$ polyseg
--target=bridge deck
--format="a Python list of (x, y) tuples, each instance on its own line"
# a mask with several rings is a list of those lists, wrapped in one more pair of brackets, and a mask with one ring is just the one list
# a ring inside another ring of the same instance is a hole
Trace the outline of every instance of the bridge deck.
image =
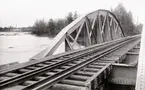
[[(94, 83), (103, 81), (103, 79), (108, 78), (109, 75), (111, 70), (111, 64), (108, 63), (117, 63), (122, 62), (123, 58), (126, 53), (140, 42), (139, 36), (134, 36), (136, 37), (128, 37), (120, 39), (115, 41), (111, 41), (107, 43), (95, 46), (89, 47), (88, 48), (68, 53), (63, 55), (51, 57), (38, 62), (32, 63), (30, 64), (12, 68), (12, 69), (4, 71), (1, 72), (0, 83), (0, 88), (9, 89), (24, 89), (26, 90), (31, 89), (42, 90), (50, 87), (54, 85), (57, 85), (54, 88), (55, 88), (62, 85), (62, 83), (64, 87), (66, 83), (70, 85), (80, 86), (85, 87), (95, 88), (99, 86), (100, 83), (98, 83), (98, 86)], [(111, 55), (115, 56), (116, 57), (111, 57)], [(89, 74), (93, 74), (90, 77)], [(84, 78), (83, 76), (81, 77), (80, 75), (84, 75)], [(97, 81), (95, 79), (99, 78)], [(57, 83), (58, 81), (58, 84), (54, 84)], [(90, 90), (92, 89), (87, 89)]]

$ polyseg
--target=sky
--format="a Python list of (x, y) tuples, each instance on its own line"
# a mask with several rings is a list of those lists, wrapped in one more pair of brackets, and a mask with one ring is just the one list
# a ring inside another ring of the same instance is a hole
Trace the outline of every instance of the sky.
[(133, 15), (134, 22), (137, 23), (137, 21), (143, 23), (145, 19), (145, 9), (144, 11), (145, 5), (144, 6), (145, 2), (144, 0), (0, 0), (0, 27), (14, 26), (15, 27), (23, 27), (32, 26), (36, 20), (38, 20), (43, 19), (47, 21), (48, 20), (51, 18), (55, 19), (60, 18), (64, 18), (70, 12), (74, 12), (76, 11), (81, 15), (94, 11), (100, 9), (104, 9), (111, 10), (109, 9), (114, 8), (119, 4), (117, 3), (122, 3), (127, 10), (127, 11), (131, 11)]

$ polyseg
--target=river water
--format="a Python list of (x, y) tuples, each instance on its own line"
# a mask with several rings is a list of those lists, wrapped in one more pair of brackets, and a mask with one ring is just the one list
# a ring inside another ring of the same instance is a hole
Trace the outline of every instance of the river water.
[[(14, 62), (18, 62), (20, 63), (28, 61), (31, 57), (39, 52), (44, 49), (51, 46), (53, 39), (54, 38), (44, 37), (39, 37), (31, 34), (27, 32), (0, 32), (0, 65)], [(56, 53), (63, 52), (64, 50), (64, 46), (62, 45), (60, 50), (58, 49)]]

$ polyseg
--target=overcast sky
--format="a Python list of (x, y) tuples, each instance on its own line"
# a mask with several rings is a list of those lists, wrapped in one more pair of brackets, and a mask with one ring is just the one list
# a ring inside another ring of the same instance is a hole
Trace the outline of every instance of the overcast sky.
[(11, 26), (15, 26), (17, 25), (19, 27), (28, 26), (32, 26), (36, 20), (41, 19), (49, 20), (51, 18), (55, 19), (58, 18), (64, 18), (69, 12), (73, 12), (76, 11), (81, 15), (82, 15), (89, 12), (94, 11), (98, 9), (105, 9), (110, 10), (111, 7), (114, 8), (119, 4), (117, 3), (123, 3), (126, 9), (131, 11), (133, 15), (134, 20), (136, 23), (138, 19), (138, 21), (143, 23), (145, 19), (145, 1), (143, 0), (0, 0), (0, 27)]

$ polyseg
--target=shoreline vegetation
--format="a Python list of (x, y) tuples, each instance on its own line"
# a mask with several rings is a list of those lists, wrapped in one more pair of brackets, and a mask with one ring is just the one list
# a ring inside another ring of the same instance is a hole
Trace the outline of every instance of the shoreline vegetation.
[(36, 20), (35, 24), (34, 22), (32, 34), (35, 34), (39, 36), (43, 35), (47, 35), (51, 37), (54, 37), (66, 26), (79, 17), (78, 13), (76, 12), (73, 13), (72, 12), (68, 13), (68, 14), (65, 18), (61, 19), (57, 19), (53, 20), (54, 19), (50, 19), (47, 21), (43, 20), (45, 19), (40, 20)]
[[(71, 11), (65, 18), (59, 19), (61, 18), (57, 19), (50, 19), (47, 21), (43, 20), (45, 19), (40, 20), (36, 20), (33, 26), (25, 27), (18, 28), (10, 26), (11, 27), (3, 27), (5, 28), (0, 27), (0, 32), (29, 32), (34, 35), (42, 37), (54, 37), (66, 26), (79, 17), (79, 14), (76, 12), (72, 13)], [(115, 8), (110, 10), (117, 18), (120, 22), (121, 25), (123, 29), (123, 32), (128, 36), (132, 35), (139, 34), (142, 32), (143, 24), (136, 22), (138, 23), (134, 23), (132, 16), (132, 15), (131, 11), (127, 11), (124, 7), (122, 3), (121, 3)]]

